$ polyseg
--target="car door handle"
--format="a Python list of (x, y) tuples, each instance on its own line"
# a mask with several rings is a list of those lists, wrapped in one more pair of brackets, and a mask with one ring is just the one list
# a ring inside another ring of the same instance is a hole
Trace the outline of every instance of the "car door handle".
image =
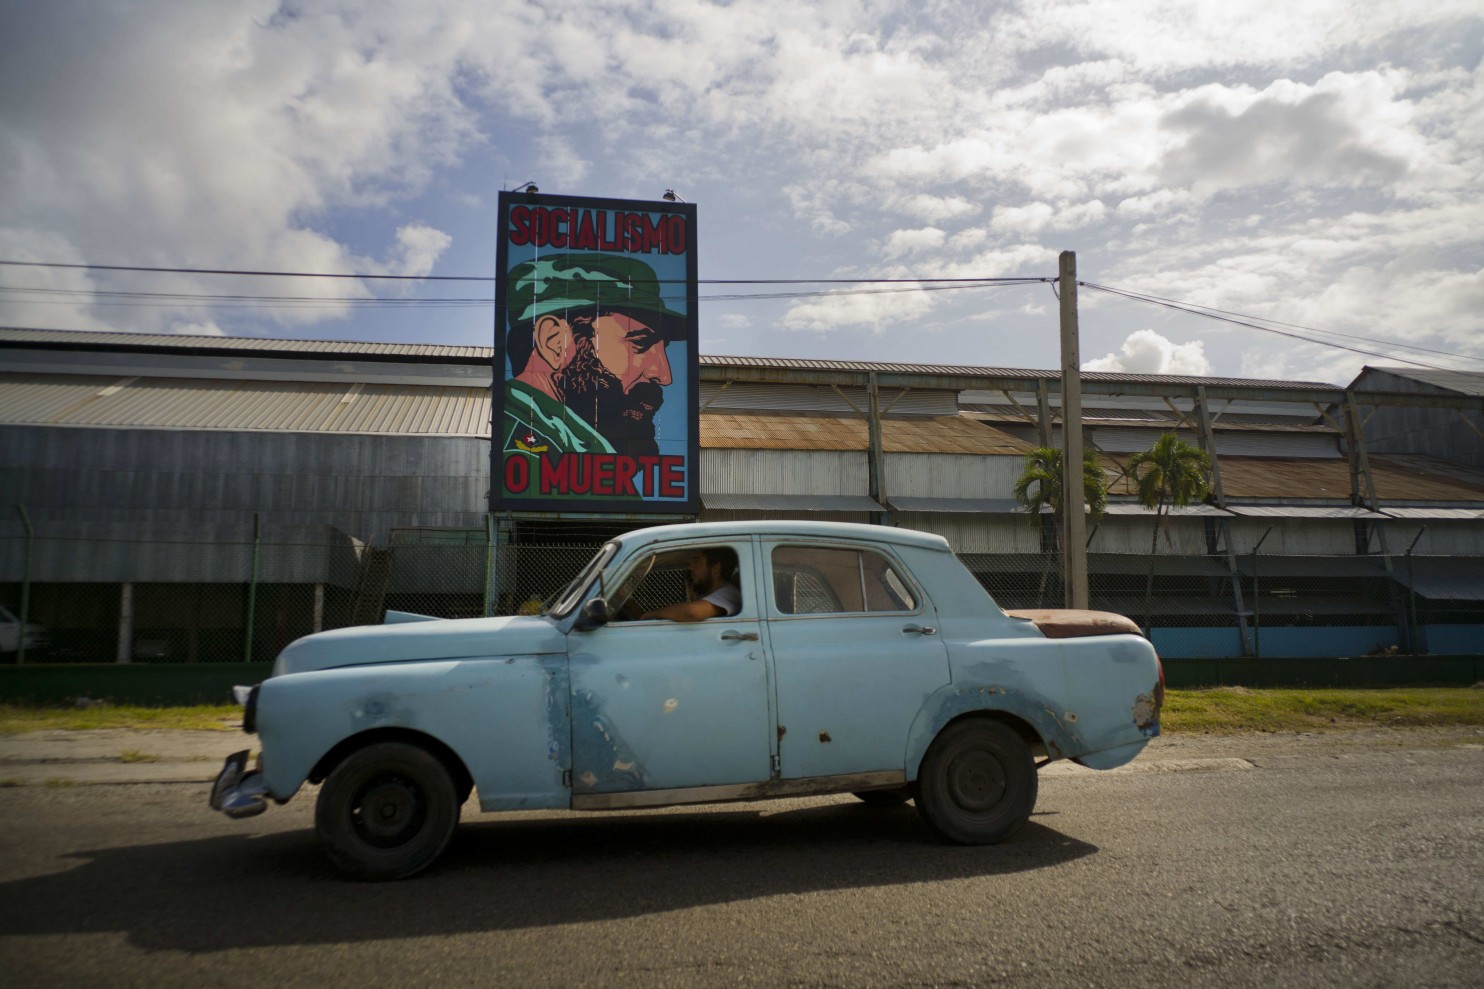
[(902, 634), (917, 634), (927, 636), (935, 635), (937, 631), (936, 627), (911, 624), (903, 627)]
[(724, 641), (759, 641), (759, 634), (756, 632), (741, 632), (733, 630), (729, 630), (722, 633), (720, 637)]

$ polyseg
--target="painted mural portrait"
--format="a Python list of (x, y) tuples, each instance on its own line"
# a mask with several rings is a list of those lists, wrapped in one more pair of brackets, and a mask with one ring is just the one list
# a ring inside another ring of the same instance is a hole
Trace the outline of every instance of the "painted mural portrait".
[(637, 458), (656, 455), (655, 420), (674, 378), (667, 351), (670, 341), (688, 339), (687, 318), (666, 305), (654, 270), (645, 262), (626, 256), (600, 253), (553, 254), (513, 266), (508, 275), (506, 352), (511, 376), (506, 382), (502, 434), (507, 454), (614, 453)]

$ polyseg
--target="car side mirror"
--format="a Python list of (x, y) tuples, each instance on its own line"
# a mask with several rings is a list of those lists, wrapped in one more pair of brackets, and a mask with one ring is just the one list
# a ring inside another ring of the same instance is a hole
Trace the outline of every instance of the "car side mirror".
[(582, 605), (578, 618), (574, 626), (574, 630), (583, 632), (592, 630), (607, 624), (612, 619), (608, 604), (604, 598), (596, 597), (589, 600)]

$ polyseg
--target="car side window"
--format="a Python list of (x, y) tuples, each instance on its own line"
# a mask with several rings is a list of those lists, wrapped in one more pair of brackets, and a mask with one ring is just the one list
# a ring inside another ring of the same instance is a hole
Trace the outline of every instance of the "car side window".
[(873, 612), (911, 612), (918, 606), (908, 583), (881, 554), (866, 550), (805, 546), (780, 546), (773, 549), (771, 561), (776, 608), (781, 614), (819, 614)]
[[(618, 621), (631, 621), (671, 605), (704, 596), (693, 581), (692, 564), (697, 556), (717, 547), (691, 547), (650, 554), (636, 561), (625, 573), (618, 584), (609, 592), (609, 606)], [(737, 596), (742, 597), (736, 550), (730, 549), (731, 557), (721, 574), (723, 581), (738, 589)]]

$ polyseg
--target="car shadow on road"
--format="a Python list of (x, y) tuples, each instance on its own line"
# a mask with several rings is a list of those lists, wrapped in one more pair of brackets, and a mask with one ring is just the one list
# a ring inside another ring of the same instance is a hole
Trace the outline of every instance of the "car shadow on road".
[(331, 872), (311, 832), (299, 831), (74, 852), (70, 870), (0, 884), (0, 927), (9, 935), (122, 932), (141, 949), (208, 953), (232, 948), (361, 942), (407, 937), (521, 929), (619, 919), (758, 898), (1004, 875), (1046, 868), (1093, 854), (1097, 848), (1034, 821), (997, 847), (959, 847), (936, 841), (910, 806), (888, 809), (837, 803), (775, 812), (771, 809), (481, 820), (462, 826), (439, 864), (411, 881), (377, 884), (346, 883)]

